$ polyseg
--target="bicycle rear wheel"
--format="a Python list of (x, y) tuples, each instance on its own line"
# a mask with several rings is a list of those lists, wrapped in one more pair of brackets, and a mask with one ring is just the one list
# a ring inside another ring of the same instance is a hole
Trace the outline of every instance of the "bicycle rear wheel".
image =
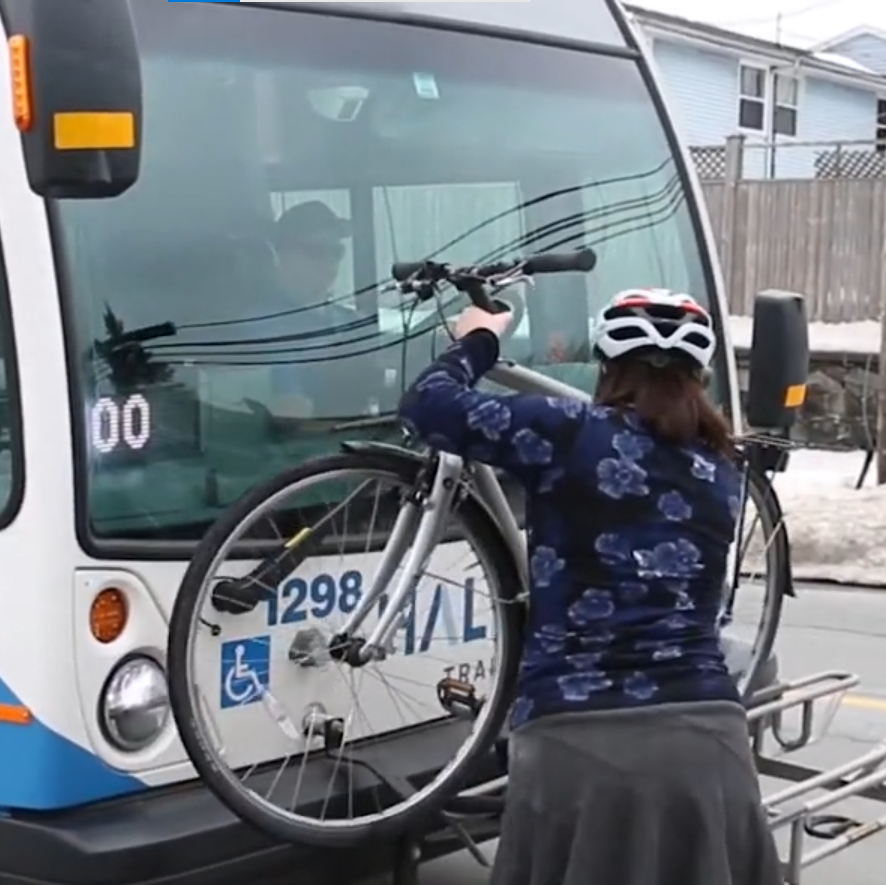
[(741, 661), (728, 661), (743, 697), (746, 702), (768, 681), (767, 672), (771, 670), (784, 599), (790, 588), (790, 552), (788, 536), (780, 504), (768, 476), (746, 463), (743, 467), (745, 480), (738, 530), (729, 563), (720, 618), (721, 633), (729, 643), (741, 643)]
[[(479, 770), (504, 726), (518, 670), (523, 620), (520, 576), (506, 545), (485, 509), (468, 493), (459, 496), (445, 523), (445, 536), (434, 550), (402, 620), (396, 647), (384, 660), (351, 664), (332, 655), (336, 616), (351, 612), (391, 536), (391, 529), (401, 510), (422, 505), (428, 462), (406, 455), (359, 452), (311, 461), (253, 490), (224, 513), (201, 542), (184, 577), (171, 618), (168, 654), (171, 702), (181, 739), (199, 775), (230, 811), (276, 839), (330, 847), (398, 835), (442, 808)], [(324, 485), (331, 496), (332, 528), (312, 544), (311, 555), (248, 599), (240, 594), (231, 612), (228, 589), (260, 563), (278, 562), (288, 537), (319, 524), (326, 513)], [(354, 712), (361, 690), (370, 709)], [(438, 640), (449, 658), (430, 653)], [(337, 552), (344, 558), (337, 572), (331, 563)]]

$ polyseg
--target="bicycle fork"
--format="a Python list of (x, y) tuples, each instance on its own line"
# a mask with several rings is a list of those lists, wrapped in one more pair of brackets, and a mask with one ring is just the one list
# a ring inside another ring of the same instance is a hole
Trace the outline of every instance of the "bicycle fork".
[[(365, 593), (337, 636), (331, 640), (330, 651), (333, 657), (342, 658), (356, 666), (385, 658), (395, 635), (407, 616), (404, 610), (415, 591), (431, 556), (442, 535), (446, 516), (455, 498), (463, 468), (463, 460), (457, 456), (441, 452), (436, 455), (430, 492), (424, 493), (420, 487), (405, 504), (397, 517), (379, 564)], [(353, 638), (369, 613), (385, 597), (387, 588), (402, 563), (402, 572), (380, 613), (378, 623), (365, 641)]]

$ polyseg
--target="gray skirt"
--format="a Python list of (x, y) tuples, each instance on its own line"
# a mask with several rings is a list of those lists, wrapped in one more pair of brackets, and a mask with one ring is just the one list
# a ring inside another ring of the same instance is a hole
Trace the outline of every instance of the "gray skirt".
[(764, 812), (749, 743), (745, 711), (730, 702), (698, 702), (629, 710), (560, 715), (531, 722), (511, 735), (508, 801), (491, 885), (783, 885), (781, 866)]

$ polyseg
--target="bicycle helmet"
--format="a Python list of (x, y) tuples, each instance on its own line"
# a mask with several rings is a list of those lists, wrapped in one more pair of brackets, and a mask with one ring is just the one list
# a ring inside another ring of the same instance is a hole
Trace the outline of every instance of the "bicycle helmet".
[(612, 360), (631, 353), (650, 355), (653, 359), (672, 355), (686, 357), (697, 369), (706, 370), (710, 365), (716, 348), (716, 339), (710, 314), (691, 296), (660, 288), (637, 288), (620, 291), (601, 312), (594, 328), (594, 347), (601, 359)]

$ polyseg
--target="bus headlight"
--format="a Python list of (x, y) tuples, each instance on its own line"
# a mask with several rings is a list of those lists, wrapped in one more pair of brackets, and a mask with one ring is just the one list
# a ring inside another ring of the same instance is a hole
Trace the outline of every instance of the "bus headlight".
[(112, 672), (106, 683), (99, 701), (99, 712), (101, 724), (106, 737), (117, 749), (128, 752), (134, 752), (145, 748), (159, 736), (169, 720), (170, 710), (166, 676), (162, 667), (154, 660), (145, 656), (134, 656), (126, 659)]

